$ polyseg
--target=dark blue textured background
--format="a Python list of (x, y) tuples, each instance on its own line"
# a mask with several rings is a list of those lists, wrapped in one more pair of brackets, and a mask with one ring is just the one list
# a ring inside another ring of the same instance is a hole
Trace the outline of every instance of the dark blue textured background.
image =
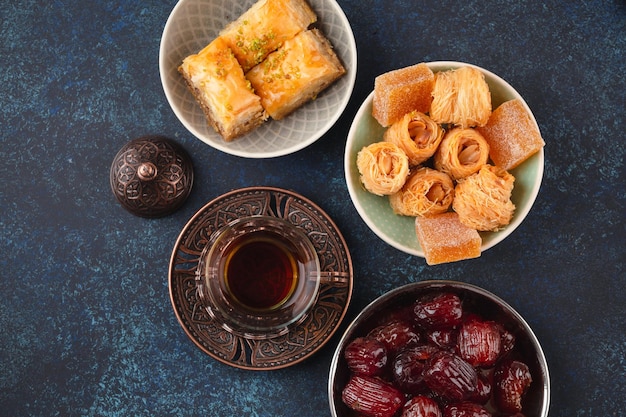
[[(398, 285), (434, 278), (455, 279), (479, 285), (505, 299), (525, 317), (540, 339), (549, 363), (552, 380), (551, 416), (626, 416), (625, 205), (626, 6), (623, 1), (435, 1), (339, 0), (353, 28), (359, 51), (357, 84), (348, 108), (335, 127), (313, 145), (293, 155), (269, 160), (248, 160), (223, 154), (192, 137), (175, 118), (162, 91), (157, 67), (161, 31), (176, 1), (19, 0), (3, 3), (0, 12), (0, 382), (0, 416), (329, 416), (325, 381), (338, 334), (312, 358), (291, 368), (269, 372), (242, 371), (223, 365), (201, 352), (186, 336), (175, 318), (168, 296), (167, 272), (170, 253), (181, 229), (196, 210), (221, 193), (244, 186), (265, 185), (292, 189), (316, 202), (335, 220), (350, 247), (355, 271), (353, 300), (343, 327), (371, 300)], [(465, 61), (482, 66), (503, 77), (523, 95), (536, 116), (546, 143), (545, 176), (540, 194), (527, 220), (506, 240), (475, 260), (433, 267), (386, 245), (363, 224), (349, 199), (343, 175), (343, 150), (351, 119), (380, 73), (419, 62), (439, 60)], [(159, 220), (140, 219), (124, 211), (109, 191), (108, 172), (115, 154), (128, 140), (152, 132), (178, 140), (192, 155), (197, 177), (191, 197), (179, 212)]]

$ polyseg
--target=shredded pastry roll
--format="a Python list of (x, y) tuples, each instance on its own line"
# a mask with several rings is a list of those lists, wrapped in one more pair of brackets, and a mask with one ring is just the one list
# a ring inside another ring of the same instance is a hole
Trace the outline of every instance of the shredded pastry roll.
[(410, 174), (401, 190), (394, 194), (389, 196), (390, 204), (394, 212), (397, 214), (408, 216), (430, 216), (446, 212), (452, 203), (454, 198), (454, 184), (450, 177), (444, 173), (427, 167), (423, 167)]
[(478, 171), (483, 165), (487, 163), (489, 156), (489, 146), (487, 142), (477, 130), (470, 128), (454, 128), (446, 133), (437, 151), (434, 156), (434, 164), (435, 168), (448, 174), (455, 180), (466, 177)]
[(511, 200), (511, 196), (515, 178), (511, 174), (499, 167), (491, 165), (484, 165), (478, 172), (464, 179), (458, 181), (455, 191), (453, 206), (454, 211), (458, 213), (460, 222), (479, 231), (497, 231), (510, 223), (516, 207)]
[(405, 182), (409, 173), (408, 157), (397, 145), (387, 142), (377, 142), (363, 148), (357, 155), (357, 167), (361, 176), (361, 180), (366, 189), (370, 192), (377, 195), (389, 195), (395, 193), (401, 189)]
[(433, 98), (430, 110), (430, 117), (438, 123), (445, 124), (450, 124), (462, 127), (472, 127), (485, 125), (490, 117), (492, 109), (490, 90), (481, 71), (472, 67), (462, 67), (455, 70), (443, 71), (435, 74), (435, 81), (432, 94)]
[(435, 152), (439, 146), (443, 138), (443, 129), (427, 115), (417, 111), (409, 112), (397, 122), (391, 125), (384, 134), (384, 141), (395, 143), (407, 154), (411, 166), (418, 165), (430, 158)]

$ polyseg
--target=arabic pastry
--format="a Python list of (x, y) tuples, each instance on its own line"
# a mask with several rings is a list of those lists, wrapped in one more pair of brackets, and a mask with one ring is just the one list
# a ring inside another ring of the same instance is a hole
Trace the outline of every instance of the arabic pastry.
[(515, 99), (501, 104), (492, 114), (487, 124), (478, 129), (490, 146), (490, 156), (493, 162), (504, 169), (509, 170), (516, 167), (532, 155), (539, 151), (545, 144), (536, 125), (531, 119), (521, 100)]
[(315, 97), (345, 73), (345, 69), (334, 52), (330, 43), (318, 29), (312, 29), (300, 33), (293, 38), (287, 41), (276, 51), (272, 53), (261, 63), (248, 72), (247, 76), (256, 92), (261, 98), (262, 105), (271, 117), (276, 120), (280, 120), (302, 105)]
[(357, 155), (357, 167), (361, 176), (361, 181), (367, 190), (372, 193), (378, 195), (389, 195), (395, 193), (401, 189), (405, 182), (409, 173), (408, 159), (405, 153), (394, 144), (387, 142), (377, 142), (363, 148)]
[(376, 77), (374, 89), (372, 115), (382, 126), (387, 127), (397, 121), (410, 111), (428, 112), (431, 105), (434, 80), (434, 73), (424, 62), (412, 66), (391, 71)]
[(389, 196), (389, 200), (394, 213), (407, 216), (430, 216), (448, 211), (452, 203), (454, 196), (454, 184), (450, 177), (444, 173), (427, 167), (423, 167), (410, 174), (401, 190), (396, 193)]
[(415, 224), (416, 232), (418, 240), (423, 250), (427, 264), (433, 265), (480, 257), (481, 253), (481, 247), (482, 241), (479, 234), (476, 230), (466, 226), (459, 221), (459, 216), (453, 212), (448, 212), (429, 217), (416, 217)]
[(484, 165), (477, 173), (458, 181), (455, 190), (455, 196), (452, 207), (459, 216), (460, 221), (467, 226), (480, 231), (497, 231), (510, 223), (516, 207), (511, 200), (511, 196), (515, 178), (505, 170), (499, 167), (491, 165)]
[(238, 62), (232, 52), (221, 38), (217, 38), (198, 53), (186, 57), (178, 69), (184, 78), (189, 89), (202, 108), (209, 123), (226, 141), (230, 141), (252, 130), (265, 121), (267, 116), (261, 104), (261, 99), (251, 89)]
[(424, 113), (414, 111), (407, 114), (388, 128), (384, 135), (384, 140), (390, 142), (397, 144), (408, 155), (410, 166), (415, 166), (420, 164), (433, 156), (442, 141), (444, 132), (442, 128)]
[(490, 117), (492, 109), (490, 90), (481, 71), (472, 67), (462, 67), (457, 69), (439, 72), (435, 75), (434, 87), (432, 93), (433, 98), (430, 109), (430, 117), (438, 123), (459, 126), (465, 128), (485, 125)]
[(434, 156), (434, 164), (435, 168), (450, 175), (455, 180), (461, 179), (478, 171), (483, 165), (487, 163), (489, 156), (489, 146), (486, 141), (477, 130), (470, 128), (454, 128), (446, 133), (437, 151)]
[(245, 72), (264, 60), (269, 54), (277, 49), (286, 41), (306, 29), (317, 20), (317, 16), (305, 0), (259, 0), (237, 19), (226, 26), (219, 34), (233, 51)]

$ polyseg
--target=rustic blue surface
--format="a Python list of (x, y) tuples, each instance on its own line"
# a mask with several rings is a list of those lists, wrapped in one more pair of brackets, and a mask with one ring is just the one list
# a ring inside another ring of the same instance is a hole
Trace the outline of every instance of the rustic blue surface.
[[(434, 278), (455, 279), (479, 285), (504, 298), (528, 320), (543, 345), (552, 376), (551, 416), (626, 416), (625, 203), (626, 6), (623, 1), (433, 1), (339, 0), (352, 24), (359, 49), (358, 82), (348, 109), (335, 127), (317, 143), (293, 155), (269, 160), (247, 160), (219, 153), (191, 136), (176, 119), (163, 95), (158, 72), (158, 52), (161, 32), (175, 1), (52, 1), (16, 0), (0, 7), (0, 180), (0, 416), (327, 416), (326, 378), (337, 335), (313, 358), (291, 368), (272, 372), (237, 371), (206, 356), (188, 340), (173, 314), (167, 290), (168, 259), (179, 232), (196, 210), (221, 193), (244, 186), (267, 185), (292, 189), (318, 203), (336, 221), (351, 250), (355, 272), (355, 290), (347, 321), (379, 294), (402, 284)], [(422, 61), (462, 60), (488, 68), (510, 82), (532, 107), (547, 145), (544, 183), (529, 218), (506, 240), (476, 260), (434, 267), (383, 244), (360, 219), (350, 201), (343, 176), (343, 148), (351, 120), (379, 73)], [(108, 184), (109, 167), (117, 151), (130, 139), (149, 133), (163, 134), (177, 140), (192, 154), (197, 179), (191, 197), (180, 211), (161, 220), (146, 220), (129, 215), (114, 199)]]

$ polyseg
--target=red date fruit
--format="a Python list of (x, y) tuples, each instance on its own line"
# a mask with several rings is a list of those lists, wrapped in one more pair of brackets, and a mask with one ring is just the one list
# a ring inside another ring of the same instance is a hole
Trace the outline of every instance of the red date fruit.
[(516, 340), (514, 335), (503, 327), (504, 326), (498, 324), (501, 338), (502, 354), (503, 355), (513, 350)]
[(429, 342), (438, 347), (442, 349), (448, 350), (452, 350), (456, 345), (458, 335), (458, 331), (455, 329), (437, 329), (426, 332), (426, 338)]
[(532, 382), (531, 374), (527, 365), (522, 362), (514, 360), (505, 360), (496, 367), (494, 374), (494, 399), (496, 404), (502, 412), (509, 413), (518, 413), (522, 411), (522, 400), (525, 393)]
[(468, 398), (468, 400), (475, 403), (484, 405), (488, 402), (491, 397), (492, 391), (492, 384), (488, 375), (479, 372), (478, 375), (476, 392)]
[(460, 325), (463, 312), (461, 300), (456, 294), (445, 292), (422, 297), (414, 304), (414, 312), (417, 323), (427, 329), (433, 329), (448, 328)]
[(432, 345), (421, 345), (408, 348), (399, 353), (394, 359), (391, 366), (391, 370), (394, 384), (404, 392), (408, 394), (417, 394), (427, 388), (423, 378), (423, 372), (426, 364), (432, 355), (440, 350)]
[(352, 376), (342, 391), (342, 400), (348, 407), (367, 417), (392, 417), (402, 406), (405, 400), (403, 393), (390, 384), (376, 378), (363, 376)]
[(425, 396), (420, 395), (412, 398), (404, 405), (402, 413), (402, 417), (442, 417), (442, 415), (437, 402), (430, 398)]
[(420, 337), (411, 324), (405, 321), (395, 320), (375, 328), (368, 334), (368, 337), (373, 338), (385, 344), (386, 347), (389, 354), (392, 355), (404, 348), (415, 345), (420, 341)]
[(385, 325), (391, 322), (395, 321), (399, 321), (412, 322), (414, 317), (413, 306), (412, 304), (409, 304), (405, 306), (399, 306), (396, 308), (388, 309), (380, 313), (376, 316), (372, 318), (372, 328), (379, 326)]
[(342, 400), (351, 410), (349, 415), (357, 417), (493, 417), (523, 417), (522, 403), (532, 381), (529, 368), (520, 359), (515, 335), (501, 323), (473, 311), (463, 309), (461, 298), (451, 290), (432, 293), (390, 309), (370, 320), (368, 334), (354, 339), (344, 349), (345, 362), (350, 372), (349, 381), (342, 391)]
[(440, 351), (432, 356), (424, 372), (424, 379), (428, 387), (438, 396), (451, 401), (461, 401), (467, 399), (476, 392), (478, 375), (476, 371), (472, 366), (457, 355), (446, 351)]
[(466, 322), (460, 328), (457, 340), (457, 351), (463, 359), (475, 367), (493, 367), (501, 352), (501, 335), (498, 327), (494, 322), (488, 321), (483, 321), (474, 319)]
[(481, 405), (469, 402), (463, 402), (455, 404), (449, 405), (444, 408), (443, 417), (492, 417), (491, 413)]
[(374, 376), (381, 375), (384, 371), (386, 367), (388, 359), (387, 351), (384, 344), (373, 338), (360, 337), (355, 339), (347, 345), (344, 355), (348, 368), (355, 374), (359, 375)]

